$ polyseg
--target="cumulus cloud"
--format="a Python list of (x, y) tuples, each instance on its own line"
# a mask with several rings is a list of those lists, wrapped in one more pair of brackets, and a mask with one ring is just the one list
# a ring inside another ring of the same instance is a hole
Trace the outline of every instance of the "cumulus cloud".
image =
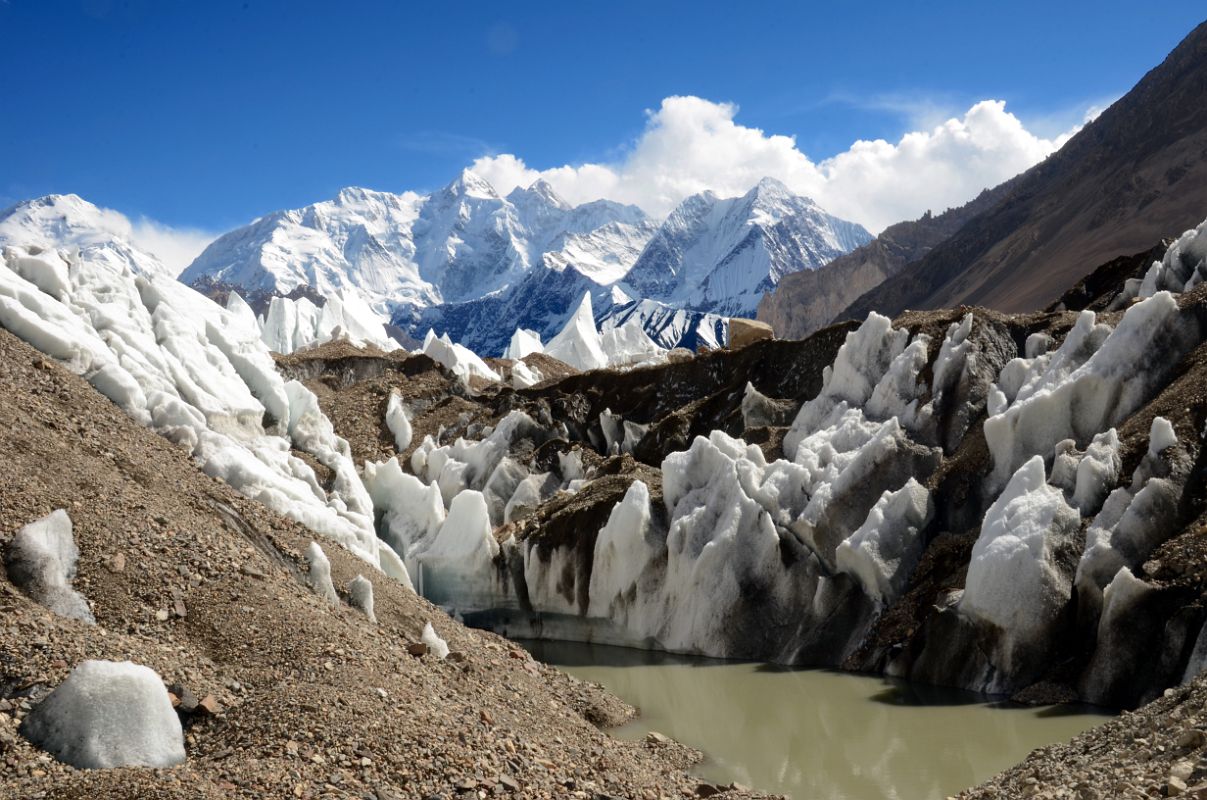
[[(85, 204), (88, 229), (120, 238), (137, 248), (156, 257), (174, 274), (178, 275), (219, 234), (193, 227), (174, 227), (144, 216), (133, 220), (117, 210)], [(69, 237), (66, 241), (81, 244), (84, 240), (74, 240)]]
[(130, 242), (136, 247), (154, 255), (174, 274), (179, 275), (219, 234), (200, 229), (169, 226), (144, 216), (130, 223)]
[(926, 130), (907, 133), (898, 142), (860, 140), (840, 154), (816, 163), (798, 148), (794, 137), (770, 133), (735, 122), (738, 106), (687, 96), (665, 98), (658, 110), (648, 112), (644, 131), (617, 162), (534, 169), (512, 153), (479, 157), (471, 168), (504, 193), (544, 177), (570, 202), (579, 203), (601, 198), (636, 204), (655, 216), (665, 215), (689, 195), (709, 189), (724, 197), (745, 193), (764, 176), (776, 177), (797, 192), (810, 196), (828, 210), (878, 232), (891, 223), (965, 203), (981, 191), (1018, 174), (1058, 149), (1078, 128), (1048, 139), (1034, 134), (998, 100), (979, 101), (959, 117), (953, 117)]

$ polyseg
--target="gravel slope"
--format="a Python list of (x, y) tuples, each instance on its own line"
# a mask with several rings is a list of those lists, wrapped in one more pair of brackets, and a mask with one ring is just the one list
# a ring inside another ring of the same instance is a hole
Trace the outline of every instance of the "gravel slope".
[[(468, 630), (333, 545), (325, 546), (339, 591), (359, 572), (374, 582), (378, 626), (345, 604), (329, 607), (304, 584), (308, 532), (202, 474), (183, 451), (133, 423), (83, 381), (0, 329), (0, 441), (6, 480), (0, 505), (0, 547), (23, 525), (60, 507), (69, 510), (81, 554), (75, 586), (90, 600), (98, 623), (95, 627), (54, 616), (17, 591), (0, 571), (0, 797), (43, 798), (416, 797), (678, 797), (695, 795), (699, 783), (684, 772), (699, 754), (672, 743), (630, 743), (611, 739), (594, 725), (623, 722), (633, 711), (599, 689), (532, 661), (523, 651), (494, 635)], [(129, 659), (154, 668), (165, 681), (217, 702), (217, 714), (185, 714), (188, 763), (172, 769), (81, 771), (56, 763), (20, 737), (16, 728), (29, 709), (85, 658)], [(443, 661), (407, 652), (429, 619), (457, 655)]]

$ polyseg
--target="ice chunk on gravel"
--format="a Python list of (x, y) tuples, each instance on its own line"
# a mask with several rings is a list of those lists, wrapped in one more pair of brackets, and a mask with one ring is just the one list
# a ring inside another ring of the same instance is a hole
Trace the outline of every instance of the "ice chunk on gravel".
[(23, 527), (14, 537), (7, 550), (6, 565), (9, 579), (19, 588), (37, 602), (58, 615), (91, 623), (95, 621), (86, 599), (72, 588), (79, 552), (73, 536), (72, 522), (65, 510), (60, 509)]
[(372, 583), (362, 575), (357, 575), (349, 584), (348, 591), (351, 605), (365, 613), (370, 621), (376, 623), (377, 621), (374, 610), (374, 596)]
[(338, 604), (339, 599), (332, 582), (330, 562), (320, 546), (312, 541), (307, 550), (306, 557), (309, 565), (311, 586), (318, 595), (334, 605)]
[(436, 633), (431, 623), (427, 621), (421, 635), (421, 641), (428, 646), (430, 652), (440, 659), (445, 659), (448, 655), (450, 651), (448, 643)]
[(394, 438), (397, 453), (403, 453), (410, 445), (413, 438), (413, 432), (408, 409), (403, 405), (400, 394), (395, 391), (390, 394), (385, 415), (385, 421)]
[(21, 733), (33, 743), (66, 764), (85, 769), (125, 767), (170, 767), (184, 762), (186, 757), (181, 724), (159, 675), (148, 667), (128, 662), (90, 660), (80, 663), (64, 682), (31, 711), (21, 727)]

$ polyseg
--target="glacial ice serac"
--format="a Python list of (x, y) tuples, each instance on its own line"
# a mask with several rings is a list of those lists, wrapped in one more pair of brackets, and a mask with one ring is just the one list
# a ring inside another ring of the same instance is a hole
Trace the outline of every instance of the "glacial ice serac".
[[(928, 339), (892, 329), (887, 319), (875, 316), (849, 336), (819, 396), (801, 409), (785, 443), (786, 458), (768, 462), (759, 448), (717, 431), (662, 463), (664, 515), (652, 513), (649, 488), (635, 482), (596, 538), (590, 574), (574, 574), (582, 560), (563, 548), (542, 548), (538, 542), (519, 542), (525, 596), (533, 609), (608, 620), (592, 624), (595, 637), (719, 655), (795, 658), (814, 640), (839, 635), (835, 612), (847, 598), (875, 596), (882, 604), (901, 591), (922, 548), (921, 530), (930, 516), (930, 494), (913, 476), (925, 474), (938, 463), (938, 448), (912, 441), (901, 417), (926, 435), (927, 411), (919, 407), (925, 389), (916, 385)], [(489, 506), (506, 510), (517, 497), (559, 482), (513, 470), (504, 481), (498, 475), (516, 465), (504, 454), (518, 427), (537, 427), (514, 411), (485, 441), (438, 446), (428, 440), (416, 450), (411, 465), (416, 475), (439, 489), (445, 506), (469, 491), (499, 492)], [(433, 508), (389, 524), (414, 539), (430, 537), (441, 519), (432, 494), (425, 503), (399, 502), (395, 508)], [(518, 602), (494, 566), (479, 573), (480, 584), (497, 586), (492, 602), (504, 607)], [(407, 493), (417, 499), (424, 485), (387, 463), (372, 472), (414, 482)], [(566, 468), (560, 484), (571, 491), (582, 480)], [(866, 621), (876, 605), (870, 601), (851, 612)], [(623, 420), (602, 419), (616, 427), (610, 439), (620, 444)], [(953, 325), (950, 335), (968, 337), (968, 325)], [(457, 610), (473, 611), (483, 607), (456, 601)], [(847, 648), (859, 638), (851, 634), (835, 647)], [(669, 520), (665, 529), (653, 522), (655, 516)], [(505, 520), (488, 511), (494, 525)], [(836, 550), (851, 538), (840, 559)], [(372, 490), (382, 479), (368, 478)]]
[(333, 340), (345, 340), (356, 346), (373, 346), (386, 351), (398, 349), (399, 345), (387, 334), (384, 326), (389, 320), (374, 311), (365, 300), (353, 291), (345, 289), (331, 294), (325, 298), (325, 303), (320, 307), (306, 297), (295, 299), (273, 296), (263, 319), (256, 319), (250, 307), (236, 292), (230, 292), (226, 308), (246, 320), (249, 314), (261, 331), (261, 338), (271, 351), (287, 354), (317, 346)]
[[(934, 529), (935, 505), (927, 480), (983, 411), (992, 465), (982, 488), (985, 505), (964, 589), (952, 598), (945, 613), (976, 632), (950, 646), (976, 647), (969, 671), (936, 674), (923, 667), (917, 676), (989, 691), (1011, 691), (1036, 672), (1035, 658), (1060, 631), (1075, 591), (1098, 592), (1142, 561), (1163, 536), (1162, 516), (1155, 512), (1180, 492), (1173, 429), (1160, 417), (1152, 424), (1151, 448), (1128, 488), (1120, 488), (1119, 436), (1110, 426), (1134, 412), (1166, 378), (1164, 372), (1199, 336), (1192, 320), (1163, 292), (1130, 307), (1114, 329), (1083, 315), (1059, 343), (1046, 334), (1032, 335), (1019, 356), (991, 321), (971, 315), (951, 324), (938, 347), (924, 334), (912, 335), (874, 314), (850, 335), (824, 376), (821, 392), (800, 408), (783, 442), (784, 459), (768, 460), (760, 448), (716, 431), (662, 462), (662, 506), (642, 481), (634, 482), (598, 532), (585, 558), (574, 542), (545, 546), (537, 538), (504, 542), (492, 564), (479, 567), (475, 596), (442, 598), (462, 613), (520, 606), (546, 616), (544, 624), (527, 629), (512, 616), (504, 623), (511, 632), (566, 636), (722, 656), (747, 656), (795, 662), (839, 663), (862, 642), (875, 615), (900, 598)], [(584, 479), (528, 474), (506, 455), (508, 435), (495, 432), (482, 441), (420, 446), (413, 463), (412, 496), (427, 492), (426, 511), (402, 524), (412, 538), (433, 535), (445, 507), (467, 491), (496, 495), (473, 515), (473, 539), (486, 540), (488, 528), (509, 520), (506, 510), (519, 498), (532, 506), (550, 488), (576, 489)], [(1139, 592), (1118, 590), (1101, 625), (1110, 626)], [(600, 418), (609, 446), (623, 441), (620, 418)], [(1163, 347), (1165, 364), (1137, 356)], [(884, 666), (909, 674), (909, 661), (885, 662)], [(1061, 397), (1074, 411), (1046, 413)], [(518, 556), (521, 569), (508, 571), (503, 562)], [(1088, 523), (1091, 531), (1083, 547), (1078, 532)]]
[[(241, 312), (232, 313), (171, 278), (151, 257), (139, 254), (119, 240), (110, 239), (64, 251), (8, 243), (0, 260), (0, 324), (81, 376), (135, 419), (189, 450), (207, 474), (222, 479), (249, 497), (343, 545), (369, 563), (404, 582), (408, 579), (401, 561), (374, 533), (374, 510), (344, 441), (338, 438), (311, 393), (299, 383), (283, 381), (258, 331)], [(312, 469), (291, 450), (308, 452), (337, 475), (333, 491), (325, 491)]]

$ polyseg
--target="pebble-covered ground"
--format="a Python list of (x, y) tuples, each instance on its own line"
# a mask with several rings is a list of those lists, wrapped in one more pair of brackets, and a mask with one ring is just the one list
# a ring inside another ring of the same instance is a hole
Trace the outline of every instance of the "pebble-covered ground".
[[(183, 450), (135, 424), (81, 380), (4, 331), (0, 331), (0, 451), (4, 455), (5, 483), (0, 493), (0, 549), (23, 525), (61, 507), (72, 517), (81, 557), (75, 587), (91, 602), (96, 626), (54, 616), (19, 592), (0, 569), (0, 797), (25, 798), (487, 798), (656, 798), (710, 796), (722, 788), (702, 784), (686, 771), (700, 754), (658, 736), (636, 744), (611, 738), (598, 727), (625, 721), (633, 711), (606, 692), (531, 660), (523, 650), (492, 634), (473, 632), (332, 544), (324, 544), (340, 593), (358, 573), (370, 578), (375, 590), (377, 625), (345, 603), (333, 608), (309, 589), (303, 553), (312, 535), (201, 473)], [(155, 670), (180, 698), (188, 761), (172, 769), (80, 770), (58, 763), (17, 732), (24, 716), (82, 659), (134, 660)], [(453, 650), (447, 660), (412, 653), (428, 620)], [(723, 796), (749, 796), (740, 788)]]
[(1035, 798), (1039, 800), (1111, 800), (1127, 798), (1186, 797), (1202, 800), (1207, 797), (1207, 680), (1201, 677), (1190, 685), (1169, 689), (1162, 698), (1086, 732), (1069, 742), (1035, 750), (1024, 762), (980, 786), (960, 794), (961, 799)]

